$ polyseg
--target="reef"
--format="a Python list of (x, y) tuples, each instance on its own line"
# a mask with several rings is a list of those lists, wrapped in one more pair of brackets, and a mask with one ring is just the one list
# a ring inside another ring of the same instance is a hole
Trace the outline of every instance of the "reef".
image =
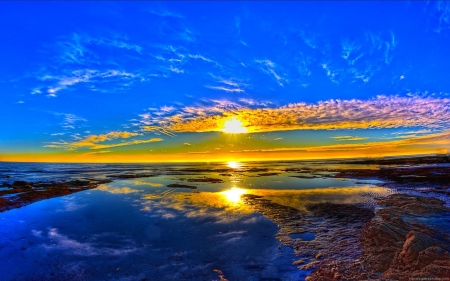
[(439, 167), (428, 166), (424, 167), (406, 167), (382, 168), (377, 170), (363, 169), (357, 169), (339, 170), (333, 177), (342, 178), (367, 179), (379, 179), (387, 182), (405, 186), (416, 187), (423, 186), (423, 184), (431, 184), (436, 188), (442, 190), (446, 193), (450, 194), (448, 189), (450, 186), (449, 179), (450, 171), (450, 167)]
[(99, 179), (90, 179), (86, 180), (78, 180), (55, 182), (37, 182), (15, 181), (11, 184), (5, 182), (1, 186), (7, 188), (6, 190), (0, 190), (0, 213), (8, 210), (25, 206), (38, 201), (55, 197), (67, 195), (77, 192), (89, 189), (96, 188), (98, 185), (111, 182), (111, 180)]
[[(444, 206), (444, 202), (438, 199), (400, 194), (394, 194), (387, 197), (376, 199), (383, 208), (377, 211), (375, 217), (365, 224), (361, 234), (360, 243), (363, 250), (362, 254), (352, 261), (328, 260), (321, 262), (314, 272), (308, 276), (306, 280), (366, 280), (370, 279), (383, 280), (411, 280), (415, 278), (431, 280), (442, 280), (441, 278), (450, 277), (450, 242), (448, 233), (443, 233), (418, 222), (417, 218), (424, 217), (438, 216), (450, 210)], [(404, 219), (409, 216), (414, 216), (410, 223)]]
[(389, 280), (409, 280), (413, 278), (441, 278), (450, 276), (450, 242), (448, 233), (439, 232), (435, 227), (430, 227), (421, 223), (421, 218), (443, 218), (443, 214), (449, 215), (450, 209), (446, 207), (444, 202), (438, 199), (402, 194), (393, 194), (376, 200), (380, 209), (375, 212), (363, 206), (344, 204), (324, 203), (310, 204), (306, 206), (306, 211), (302, 211), (275, 203), (260, 196), (248, 194), (243, 196), (244, 202), (276, 223), (280, 227), (276, 237), (284, 246), (292, 247), (299, 259), (293, 263), (301, 269), (313, 271), (306, 280), (366, 280), (370, 279)]

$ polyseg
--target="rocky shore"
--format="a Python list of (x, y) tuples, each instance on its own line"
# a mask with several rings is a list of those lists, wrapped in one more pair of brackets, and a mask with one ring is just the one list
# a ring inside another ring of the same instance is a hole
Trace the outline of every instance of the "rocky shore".
[(0, 213), (8, 210), (25, 206), (38, 201), (60, 196), (68, 195), (77, 192), (89, 189), (96, 188), (98, 185), (111, 182), (111, 180), (103, 179), (91, 179), (87, 180), (79, 180), (56, 182), (38, 182), (14, 181), (12, 184), (4, 183), (0, 186), (4, 188), (4, 190), (0, 190)]

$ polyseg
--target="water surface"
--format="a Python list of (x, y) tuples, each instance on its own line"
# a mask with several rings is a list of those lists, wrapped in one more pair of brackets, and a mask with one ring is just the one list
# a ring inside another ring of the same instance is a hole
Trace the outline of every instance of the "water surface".
[[(278, 225), (243, 203), (239, 196), (246, 193), (260, 195), (277, 203), (303, 210), (307, 203), (330, 202), (373, 205), (373, 197), (389, 195), (390, 189), (375, 186), (377, 182), (330, 178), (325, 174), (309, 172), (284, 172), (288, 168), (301, 168), (308, 165), (295, 163), (272, 163), (244, 163), (234, 167), (223, 163), (206, 165), (193, 164), (129, 165), (78, 164), (38, 164), (2, 163), (0, 175), (7, 181), (19, 180), (40, 181), (98, 178), (125, 172), (144, 173), (154, 173), (154, 177), (119, 180), (101, 185), (95, 189), (38, 202), (19, 209), (11, 210), (0, 214), (0, 280), (219, 280), (218, 269), (229, 280), (303, 280), (309, 271), (300, 271), (293, 262), (298, 259), (291, 248), (283, 246), (274, 237), (278, 230)], [(192, 182), (187, 180), (201, 177), (222, 179), (224, 183)], [(171, 188), (166, 186), (172, 183), (195, 185), (198, 189)], [(297, 237), (308, 241), (314, 239), (314, 235), (308, 232)], [(297, 175), (307, 176), (301, 178), (291, 177)], [(273, 175), (260, 175), (269, 172)]]

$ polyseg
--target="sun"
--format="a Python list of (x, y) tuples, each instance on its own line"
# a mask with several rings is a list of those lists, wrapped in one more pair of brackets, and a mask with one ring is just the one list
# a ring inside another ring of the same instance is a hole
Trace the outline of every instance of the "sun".
[(226, 133), (230, 133), (234, 134), (245, 133), (247, 132), (247, 128), (243, 127), (243, 126), (242, 122), (235, 117), (232, 117), (232, 118), (226, 121), (225, 121), (223, 130), (222, 131)]
[(235, 161), (228, 161), (227, 164), (228, 167), (233, 169), (237, 169), (241, 167), (242, 165), (242, 163)]

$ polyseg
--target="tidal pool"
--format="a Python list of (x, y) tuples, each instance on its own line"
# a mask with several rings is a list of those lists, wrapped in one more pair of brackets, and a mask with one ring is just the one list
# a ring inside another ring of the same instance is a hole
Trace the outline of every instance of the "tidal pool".
[[(232, 280), (304, 280), (309, 271), (300, 269), (293, 263), (298, 259), (291, 248), (284, 246), (275, 238), (278, 228), (275, 223), (242, 202), (241, 194), (256, 194), (282, 205), (302, 209), (307, 203), (330, 202), (371, 205), (374, 197), (389, 195), (390, 189), (375, 186), (369, 181), (343, 180), (323, 177), (311, 178), (293, 178), (293, 172), (267, 176), (256, 176), (254, 172), (239, 171), (242, 165), (231, 171), (231, 176), (221, 176), (219, 172), (202, 172), (203, 177), (223, 179), (223, 183), (185, 182), (190, 178), (198, 178), (200, 175), (179, 175), (163, 174), (152, 177), (121, 180), (99, 186), (98, 188), (38, 202), (19, 209), (14, 209), (0, 214), (0, 280), (217, 280), (221, 277)], [(197, 189), (171, 188), (166, 185), (174, 183), (183, 183), (197, 186)], [(307, 241), (314, 239), (314, 234), (308, 232), (294, 237)], [(105, 173), (102, 167), (97, 167), (96, 175)], [(72, 165), (70, 174), (76, 175)], [(155, 170), (145, 167), (140, 170)]]

